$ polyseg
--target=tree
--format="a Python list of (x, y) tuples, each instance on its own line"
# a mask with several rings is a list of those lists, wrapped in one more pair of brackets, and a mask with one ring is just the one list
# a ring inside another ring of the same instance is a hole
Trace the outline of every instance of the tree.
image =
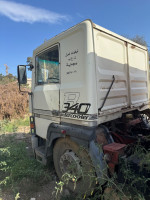
[(147, 43), (144, 38), (143, 36), (136, 35), (135, 37), (131, 38), (131, 40), (141, 45), (148, 47)]
[[(131, 38), (130, 39), (135, 42), (143, 46), (146, 46), (148, 49), (148, 45), (147, 42), (146, 42), (144, 37), (142, 36), (136, 35), (135, 37)], [(149, 57), (149, 62), (150, 60), (150, 50), (148, 51)]]

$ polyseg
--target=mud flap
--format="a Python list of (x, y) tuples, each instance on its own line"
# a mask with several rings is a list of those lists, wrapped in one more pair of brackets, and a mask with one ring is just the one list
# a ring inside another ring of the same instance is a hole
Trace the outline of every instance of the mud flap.
[(89, 153), (95, 169), (99, 184), (102, 185), (106, 182), (108, 178), (107, 173), (108, 170), (107, 165), (104, 159), (104, 154), (102, 148), (92, 140), (90, 143), (89, 148)]

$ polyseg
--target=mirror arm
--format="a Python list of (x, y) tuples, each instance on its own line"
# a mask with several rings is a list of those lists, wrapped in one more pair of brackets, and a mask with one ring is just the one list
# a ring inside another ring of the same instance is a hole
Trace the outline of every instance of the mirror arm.
[(33, 71), (31, 70), (35, 67), (31, 64), (25, 66), (29, 66), (28, 70), (31, 71)]
[(19, 85), (19, 92), (22, 93), (29, 93), (27, 94), (32, 96), (33, 93), (31, 92), (26, 91), (22, 91), (21, 89), (20, 82)]
[(32, 95), (31, 93), (33, 92), (23, 91), (21, 90), (21, 86), (19, 82), (19, 92), (22, 93), (20, 92), (25, 93), (29, 93), (27, 94)]

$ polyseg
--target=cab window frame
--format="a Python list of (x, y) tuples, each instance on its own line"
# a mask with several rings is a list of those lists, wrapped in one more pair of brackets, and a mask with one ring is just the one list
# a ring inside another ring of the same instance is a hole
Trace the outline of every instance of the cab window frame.
[[(61, 79), (60, 72), (61, 72), (60, 69), (60, 44), (58, 43), (56, 44), (55, 44), (39, 52), (35, 55), (35, 67), (36, 65), (35, 70), (35, 85), (37, 86), (52, 85), (60, 84), (61, 82), (60, 77)], [(44, 83), (40, 84), (38, 81), (38, 70), (37, 57), (41, 55), (39, 54), (41, 54), (54, 50), (52, 49), (58, 50), (58, 66), (59, 74), (58, 78), (59, 76), (59, 80), (58, 82)]]

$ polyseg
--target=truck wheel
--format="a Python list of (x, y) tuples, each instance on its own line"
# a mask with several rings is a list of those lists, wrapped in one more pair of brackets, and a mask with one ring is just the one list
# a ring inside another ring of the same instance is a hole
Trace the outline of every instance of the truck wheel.
[(56, 143), (54, 147), (53, 153), (53, 157), (55, 169), (58, 176), (60, 180), (61, 180), (65, 183), (66, 187), (72, 191), (79, 194), (90, 194), (94, 186), (96, 176), (95, 175), (94, 168), (92, 164), (92, 162), (86, 150), (80, 147), (79, 145), (72, 141), (68, 138), (60, 138)]

